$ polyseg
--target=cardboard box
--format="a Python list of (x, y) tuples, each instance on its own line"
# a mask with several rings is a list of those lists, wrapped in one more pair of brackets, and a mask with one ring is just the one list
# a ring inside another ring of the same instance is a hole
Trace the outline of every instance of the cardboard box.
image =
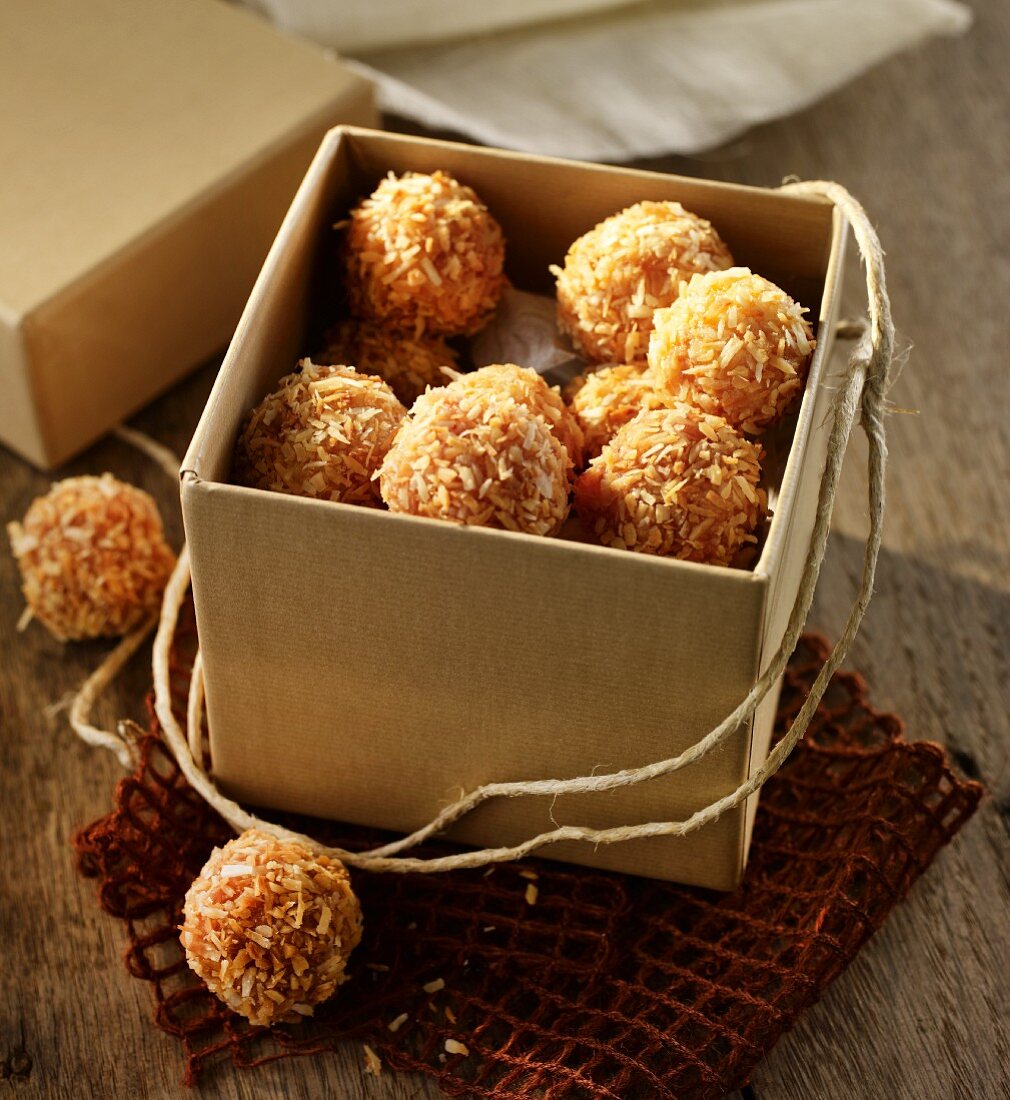
[[(832, 205), (758, 189), (560, 161), (340, 127), (327, 136), (287, 216), (243, 316), (183, 466), (182, 496), (205, 673), (213, 770), (226, 791), (250, 803), (407, 831), (427, 822), (450, 797), (490, 780), (573, 776), (667, 758), (698, 740), (741, 699), (784, 630), (805, 554), (826, 446), (827, 365), (837, 304), (845, 224)], [(771, 487), (775, 510), (758, 564), (751, 572), (659, 559), (561, 539), (542, 539), (265, 492), (228, 484), (232, 450), (242, 417), (304, 353), (322, 250), (334, 247), (328, 227), (388, 171), (446, 169), (475, 188), (504, 226), (510, 277), (520, 289), (551, 292), (548, 264), (560, 261), (571, 241), (604, 217), (639, 199), (674, 199), (714, 221), (738, 260), (779, 283), (812, 309), (819, 341), (790, 450)], [(453, 837), (481, 846), (513, 843), (563, 822), (598, 826), (681, 818), (735, 788), (767, 754), (775, 700), (768, 699), (754, 722), (701, 762), (667, 778), (615, 792), (557, 799), (518, 799), (484, 806), (454, 829)], [(594, 848), (567, 843), (542, 850), (548, 857), (717, 888), (732, 888), (743, 869), (756, 800), (685, 839), (654, 839)]]
[(84, 8), (73, 0), (33, 0), (4, 5), (0, 14), (0, 66), (7, 91), (0, 112), (0, 241), (0, 441), (41, 467), (53, 467), (87, 445), (226, 343), (288, 204), (325, 131), (339, 121), (374, 123), (371, 86), (314, 48), (284, 37), (257, 17), (217, 0), (93, 0)]

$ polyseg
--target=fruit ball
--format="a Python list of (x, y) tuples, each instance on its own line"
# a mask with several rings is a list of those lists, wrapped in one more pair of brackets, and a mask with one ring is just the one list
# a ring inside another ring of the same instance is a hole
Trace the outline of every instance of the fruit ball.
[(57, 638), (64, 641), (123, 635), (152, 617), (160, 607), (164, 589), (175, 563), (175, 555), (167, 544), (158, 507), (148, 494), (107, 474), (100, 476), (80, 476), (60, 481), (30, 505), (22, 521), (10, 523), (7, 528), (14, 556), (19, 564), (27, 607), (23, 622), (36, 618)]
[(185, 896), (181, 940), (188, 964), (211, 991), (232, 1010), (258, 1026), (297, 1021), (308, 1016), (345, 981), (348, 958), (361, 939), (361, 911), (344, 865), (337, 859), (313, 853), (296, 841), (279, 839), (252, 828), (213, 852)]
[(802, 394), (815, 341), (804, 309), (775, 284), (743, 267), (693, 277), (673, 306), (656, 313), (648, 360), (660, 386), (718, 415), (748, 434), (759, 434), (780, 420)]
[(444, 520), (466, 525), (494, 527), (545, 536), (556, 535), (568, 516), (571, 462), (568, 452), (546, 420), (513, 395), (456, 383), (422, 394), (396, 438), (380, 469), (381, 496), (391, 511)]
[(234, 473), (238, 483), (266, 490), (352, 504), (379, 506), (378, 487), (373, 478), (407, 412), (389, 386), (378, 377), (359, 373), (353, 367), (341, 365), (319, 365), (305, 358), (297, 371), (282, 378), (277, 388), (247, 415), (236, 446)]
[(757, 541), (755, 532), (766, 508), (766, 494), (759, 486), (762, 453), (760, 445), (747, 439), (724, 419), (682, 402), (667, 408), (643, 412), (620, 429), (575, 483), (575, 509), (606, 546), (703, 563), (729, 566), (741, 551)]
[(381, 325), (347, 319), (326, 333), (326, 347), (312, 358), (315, 363), (327, 365), (351, 364), (359, 373), (377, 376), (387, 383), (401, 402), (409, 408), (415, 399), (429, 387), (444, 385), (450, 380), (442, 368), (458, 369), (458, 357), (443, 339), (430, 336), (415, 337), (391, 332)]
[(514, 364), (491, 364), (471, 373), (459, 376), (457, 383), (460, 388), (476, 392), (482, 391), (513, 399), (520, 404), (524, 404), (543, 419), (566, 448), (573, 467), (578, 470), (583, 465), (583, 432), (576, 418), (567, 406), (558, 389), (552, 387), (533, 369), (520, 367)]
[(572, 380), (565, 389), (565, 397), (583, 433), (585, 442), (585, 457), (590, 460), (596, 457), (619, 429), (643, 411), (663, 407), (669, 403), (664, 393), (657, 391), (651, 372), (643, 365), (631, 364), (613, 364), (585, 373)]
[(504, 267), (505, 246), (501, 229), (476, 193), (444, 172), (439, 170), (429, 175), (409, 172), (399, 178), (390, 173), (370, 196), (353, 209), (346, 224), (344, 252), (346, 263), (345, 282), (351, 312), (359, 318), (376, 322), (401, 333), (418, 337), (425, 333), (446, 336), (473, 333), (482, 326), (494, 310), (505, 284)]
[(638, 203), (603, 221), (571, 244), (562, 268), (551, 268), (557, 279), (558, 326), (571, 337), (577, 348), (591, 362), (645, 364), (654, 311), (676, 301), (682, 281), (697, 272), (707, 272), (730, 267), (733, 261), (729, 250), (711, 224), (672, 201)]

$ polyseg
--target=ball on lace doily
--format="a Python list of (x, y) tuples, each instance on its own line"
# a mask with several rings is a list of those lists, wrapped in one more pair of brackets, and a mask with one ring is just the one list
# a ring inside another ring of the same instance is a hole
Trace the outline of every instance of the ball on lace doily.
[(575, 508), (604, 545), (703, 563), (730, 565), (741, 551), (756, 541), (755, 531), (766, 508), (766, 494), (759, 486), (762, 454), (760, 445), (749, 440), (722, 418), (682, 402), (666, 408), (641, 413), (618, 432), (575, 483)]
[(334, 858), (311, 852), (301, 844), (252, 829), (214, 851), (185, 896), (181, 940), (189, 966), (228, 1007), (260, 1027), (313, 1015), (314, 1006), (328, 999), (345, 980), (348, 958), (361, 939), (361, 910), (343, 863)]
[(372, 476), (382, 461), (406, 411), (389, 386), (379, 378), (359, 373), (353, 367), (318, 365), (307, 359), (300, 361), (299, 370), (286, 376), (247, 416), (236, 445), (234, 472), (236, 480), (244, 485), (279, 492), (353, 504), (378, 506), (378, 488)]
[(400, 177), (389, 174), (372, 194), (351, 211), (345, 230), (346, 288), (352, 314), (416, 336), (426, 332), (444, 335), (472, 333), (482, 326), (496, 306), (505, 283), (504, 266), (505, 242), (499, 225), (474, 191), (440, 170), (429, 175), (409, 172)]
[(656, 313), (648, 360), (659, 384), (750, 434), (759, 434), (779, 420), (802, 394), (815, 341), (803, 307), (772, 282), (744, 268), (693, 276), (673, 305)]
[(381, 496), (391, 510), (476, 526), (486, 526), (546, 536), (557, 534), (568, 515), (571, 461), (567, 450), (544, 419), (512, 394), (453, 383), (446, 387), (429, 391), (418, 399), (385, 458), (380, 471)]
[(409, 408), (415, 399), (429, 387), (445, 385), (450, 379), (441, 368), (448, 367), (454, 370), (458, 367), (458, 356), (442, 338), (431, 336), (417, 337), (390, 332), (381, 325), (349, 319), (341, 322), (327, 333), (325, 349), (312, 357), (314, 362), (326, 365), (350, 364), (361, 373), (378, 376), (388, 384), (401, 402)]
[(455, 383), (464, 390), (483, 391), (524, 404), (543, 419), (566, 448), (574, 468), (581, 468), (583, 461), (583, 431), (556, 387), (552, 388), (535, 370), (511, 364), (491, 364), (458, 378)]
[(643, 364), (613, 364), (580, 375), (567, 385), (565, 394), (571, 409), (583, 432), (586, 459), (595, 458), (619, 429), (643, 411), (663, 407), (670, 403), (665, 394), (657, 389), (652, 374)]
[(18, 562), (28, 611), (62, 641), (122, 635), (156, 614), (176, 558), (166, 541), (158, 506), (148, 494), (107, 474), (77, 477), (55, 483), (47, 494), (34, 500), (21, 522), (11, 522), (7, 528), (14, 556)]
[(570, 245), (562, 268), (552, 267), (557, 280), (558, 321), (560, 328), (570, 336), (579, 350), (592, 362), (645, 364), (654, 311), (676, 301), (682, 281), (695, 273), (729, 268), (734, 260), (712, 224), (672, 201), (656, 202), (647, 201), (636, 204), (606, 219)]

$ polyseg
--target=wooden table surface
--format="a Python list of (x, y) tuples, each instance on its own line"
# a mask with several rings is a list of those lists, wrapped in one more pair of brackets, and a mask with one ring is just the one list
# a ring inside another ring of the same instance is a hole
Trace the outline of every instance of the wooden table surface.
[[(1000, 0), (977, 0), (977, 25), (966, 39), (937, 41), (888, 63), (799, 116), (763, 127), (710, 156), (652, 161), (649, 166), (771, 186), (787, 174), (838, 179), (862, 197), (878, 224), (888, 255), (888, 278), (908, 363), (892, 393), (904, 413), (890, 418), (889, 514), (876, 595), (850, 662), (869, 677), (877, 704), (905, 715), (910, 737), (944, 741), (965, 773), (983, 778), (992, 796), (846, 972), (759, 1068), (745, 1094), (765, 1100), (824, 1098), (915, 1100), (1010, 1096), (1010, 721), (1010, 554), (1010, 371), (1006, 350), (1010, 292), (1010, 171), (1005, 66), (1010, 44), (1010, 9)], [(122, 929), (97, 908), (94, 884), (76, 875), (67, 840), (73, 829), (106, 812), (118, 769), (111, 756), (75, 741), (63, 718), (48, 720), (44, 708), (79, 683), (99, 659), (102, 645), (61, 646), (36, 626), (19, 636), (13, 630), (21, 605), (12, 559), (0, 552), (0, 819), (4, 853), (0, 880), (0, 1096), (181, 1097), (181, 1061), (175, 1043), (152, 1026), (150, 990), (122, 968)], [(360, 1048), (354, 1044), (336, 1056), (285, 1062), (251, 1074), (221, 1070), (199, 1093), (224, 1098), (270, 1095), (399, 1098), (435, 1096), (434, 1087), (421, 1077), (363, 1077)], [(836, 635), (857, 579), (865, 522), (863, 448), (857, 444), (850, 455), (835, 512), (834, 534), (810, 625)], [(212, 381), (213, 364), (135, 418), (134, 423), (182, 452)], [(170, 517), (175, 511), (164, 476), (116, 442), (103, 442), (59, 473), (112, 471), (156, 493)], [(0, 518), (17, 518), (50, 480), (0, 449)], [(106, 721), (137, 710), (149, 673), (138, 661), (103, 710)], [(856, 262), (848, 272), (847, 310), (862, 310)]]

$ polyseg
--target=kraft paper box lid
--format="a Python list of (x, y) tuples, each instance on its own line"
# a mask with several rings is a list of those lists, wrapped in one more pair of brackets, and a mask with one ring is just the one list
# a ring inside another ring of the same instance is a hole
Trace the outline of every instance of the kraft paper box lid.
[(215, 0), (33, 0), (0, 6), (0, 243), (0, 441), (42, 467), (55, 465), (81, 449), (226, 343), (281, 219), (323, 133), (338, 121), (369, 123), (375, 118), (371, 85), (316, 48), (277, 33), (260, 18)]

